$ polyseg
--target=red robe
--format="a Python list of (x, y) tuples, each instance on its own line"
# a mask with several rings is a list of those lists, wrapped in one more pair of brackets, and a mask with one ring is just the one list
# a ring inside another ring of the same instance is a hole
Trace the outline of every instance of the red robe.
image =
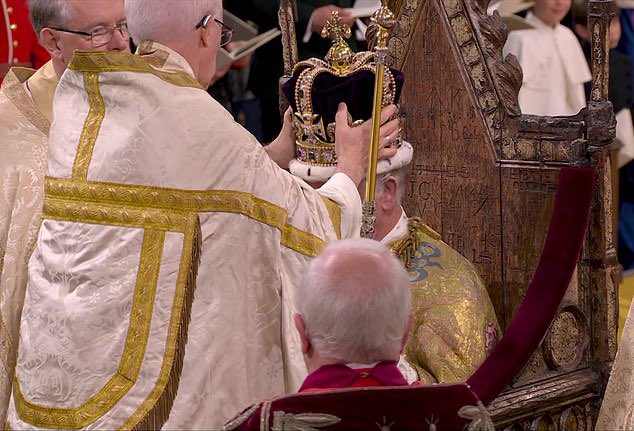
[[(27, 0), (6, 0), (0, 3), (0, 83), (11, 65), (25, 67), (38, 68), (48, 61), (50, 57), (48, 53), (39, 43), (38, 38), (30, 22)], [(8, 57), (11, 52), (11, 58)]]
[(370, 369), (351, 369), (342, 364), (322, 367), (307, 377), (299, 393), (263, 402), (249, 407), (225, 425), (224, 430), (252, 431), (278, 429), (321, 429), (335, 431), (351, 431), (377, 429), (389, 429), (393, 431), (434, 428), (438, 431), (449, 431), (466, 429), (470, 422), (477, 430), (485, 422), (493, 429), (489, 414), (466, 384), (408, 385), (394, 363), (383, 362)]
[(322, 366), (307, 377), (298, 392), (304, 392), (334, 389), (365, 387), (390, 386), (408, 386), (407, 382), (397, 367), (395, 362), (389, 362), (381, 362), (371, 368), (353, 369), (343, 364), (337, 364)]
[(394, 362), (381, 362), (371, 368), (353, 369), (343, 364), (336, 364), (321, 367), (308, 376), (297, 394), (268, 401), (251, 406), (225, 425), (225, 430), (250, 431), (280, 429), (326, 429), (350, 431), (387, 428), (394, 431), (402, 430), (435, 428), (440, 431), (445, 430), (465, 429), (469, 420), (459, 415), (458, 410), (465, 406), (473, 406), (474, 417), (470, 419), (490, 421), (489, 415), (466, 384), (458, 384), (422, 386), (417, 382), (409, 386)]

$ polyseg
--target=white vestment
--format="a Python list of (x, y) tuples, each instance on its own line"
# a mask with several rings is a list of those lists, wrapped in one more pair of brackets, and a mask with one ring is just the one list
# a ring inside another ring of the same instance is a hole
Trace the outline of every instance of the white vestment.
[(46, 154), (53, 96), (58, 80), (51, 61), (37, 71), (24, 68), (12, 68), (5, 78), (0, 91), (0, 363), (0, 420), (4, 420), (9, 400), (17, 351), (20, 318), (27, 281), (27, 262), (36, 240), (44, 197), (44, 179), (46, 172)]
[(525, 19), (536, 28), (510, 32), (503, 51), (504, 55), (515, 54), (523, 70), (523, 82), (519, 94), (519, 103), (523, 114), (556, 116), (575, 115), (586, 106), (584, 83), (591, 80), (591, 74), (581, 47), (574, 33), (565, 26), (558, 24), (553, 28), (543, 22), (530, 11)]
[(244, 407), (265, 398), (296, 390), (307, 373), (292, 322), (294, 291), (307, 262), (330, 240), (358, 235), (362, 206), (355, 185), (346, 175), (338, 174), (318, 192), (275, 165), (258, 142), (197, 84), (189, 64), (178, 54), (160, 44), (142, 43), (140, 56), (116, 53), (77, 53), (63, 76), (54, 101), (43, 221), (35, 250), (29, 262), (29, 279), (22, 318), (16, 380), (7, 418), (11, 429), (116, 429), (121, 428), (216, 429)]

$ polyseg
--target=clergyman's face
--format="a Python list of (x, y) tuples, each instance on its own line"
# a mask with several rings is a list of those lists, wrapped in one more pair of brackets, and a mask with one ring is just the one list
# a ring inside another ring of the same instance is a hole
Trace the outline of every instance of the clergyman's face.
[(554, 27), (557, 24), (564, 18), (570, 9), (572, 4), (572, 0), (536, 0), (533, 9), (533, 13), (544, 22), (549, 25)]
[[(70, 8), (70, 19), (66, 24), (64, 28), (68, 30), (90, 32), (101, 27), (112, 27), (126, 21), (124, 6), (124, 0), (67, 0)], [(67, 65), (75, 50), (92, 51), (109, 51), (130, 52), (129, 38), (124, 37), (116, 28), (109, 43), (99, 46), (94, 46), (89, 36), (58, 31), (58, 44), (63, 63)]]

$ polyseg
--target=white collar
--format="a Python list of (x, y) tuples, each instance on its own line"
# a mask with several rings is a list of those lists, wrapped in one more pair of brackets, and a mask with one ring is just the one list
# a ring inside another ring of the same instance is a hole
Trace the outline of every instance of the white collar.
[(538, 29), (544, 30), (548, 30), (553, 32), (557, 31), (561, 24), (556, 24), (555, 27), (552, 27), (543, 21), (533, 13), (534, 12), (529, 11), (526, 16), (526, 21)]
[(354, 363), (345, 363), (345, 364), (348, 368), (355, 369), (363, 369), (372, 368), (376, 366), (379, 362), (379, 361), (370, 364)]
[(34, 102), (34, 99), (29, 87), (28, 86), (28, 80), (27, 80), (23, 82), (22, 85), (23, 88), (31, 100), (32, 101)]
[(408, 218), (403, 208), (401, 206), (401, 216), (397, 223), (394, 226), (386, 235), (381, 241), (384, 244), (389, 244), (395, 241), (404, 237), (408, 232)]

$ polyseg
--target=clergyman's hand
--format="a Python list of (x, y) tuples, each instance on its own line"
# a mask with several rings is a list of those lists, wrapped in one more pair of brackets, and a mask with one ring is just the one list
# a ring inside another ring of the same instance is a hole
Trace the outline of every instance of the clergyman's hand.
[(356, 19), (350, 13), (339, 7), (331, 4), (329, 5), (323, 6), (316, 9), (313, 12), (311, 24), (311, 30), (314, 32), (319, 34), (325, 26), (327, 22), (332, 16), (332, 11), (337, 10), (339, 13), (339, 15), (343, 23), (351, 26), (355, 23)]
[(279, 166), (284, 169), (288, 169), (290, 160), (294, 159), (295, 151), (295, 136), (292, 125), (292, 109), (289, 107), (284, 115), (283, 127), (277, 138), (268, 145), (265, 148), (272, 160)]
[[(369, 159), (369, 152), (371, 137), (372, 121), (370, 120), (357, 127), (349, 127), (348, 122), (348, 111), (345, 103), (340, 103), (336, 118), (335, 143), (338, 162), (337, 171), (346, 174), (358, 186), (365, 177)], [(390, 105), (382, 109), (381, 116), (381, 124), (379, 144), (379, 160), (386, 159), (395, 155), (399, 126), (399, 120), (396, 115), (397, 109), (395, 105)]]

